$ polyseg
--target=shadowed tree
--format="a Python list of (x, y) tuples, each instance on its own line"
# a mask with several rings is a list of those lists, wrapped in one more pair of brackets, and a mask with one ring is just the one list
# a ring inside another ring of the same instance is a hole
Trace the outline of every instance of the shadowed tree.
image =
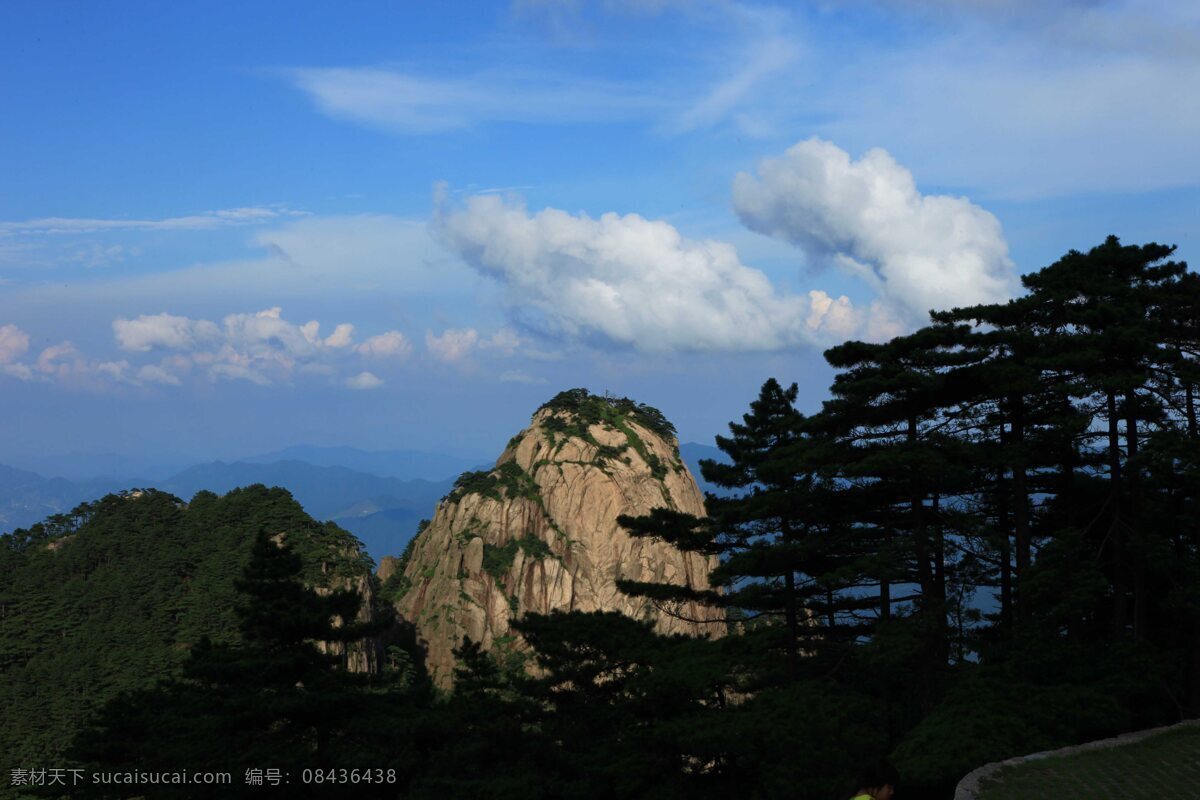
[[(122, 695), (102, 708), (93, 725), (76, 738), (73, 757), (95, 771), (232, 771), (235, 783), (213, 790), (220, 796), (251, 796), (263, 787), (245, 785), (246, 770), (280, 769), (298, 783), (302, 770), (349, 766), (404, 767), (406, 752), (389, 747), (405, 737), (403, 703), (395, 692), (370, 692), (366, 676), (347, 673), (338, 666), (340, 657), (323, 653), (316, 642), (351, 644), (379, 631), (386, 621), (365, 624), (355, 622), (361, 598), (348, 589), (319, 593), (301, 582), (302, 561), (281, 538), (261, 532), (254, 544), (251, 559), (237, 586), (243, 598), (237, 609), (241, 642), (235, 645), (216, 645), (204, 638), (192, 649), (181, 679), (166, 681), (156, 689)], [(205, 791), (197, 786), (137, 787), (146, 797), (193, 797)], [(372, 739), (363, 735), (386, 705), (391, 727)], [(325, 794), (362, 794), (362, 787), (328, 786)], [(93, 796), (120, 796), (119, 787), (93, 787)]]

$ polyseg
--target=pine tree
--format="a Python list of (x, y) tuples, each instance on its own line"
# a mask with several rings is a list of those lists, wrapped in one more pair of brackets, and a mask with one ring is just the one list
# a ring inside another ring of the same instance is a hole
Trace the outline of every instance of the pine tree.
[(618, 582), (622, 590), (660, 600), (696, 600), (721, 606), (762, 635), (780, 634), (787, 674), (792, 681), (799, 675), (802, 652), (812, 653), (852, 639), (860, 633), (851, 613), (860, 602), (852, 593), (862, 572), (863, 544), (850, 530), (838, 524), (834, 495), (819, 474), (829, 441), (810, 432), (810, 421), (794, 407), (799, 388), (794, 384), (785, 389), (774, 378), (767, 381), (741, 422), (730, 422), (730, 436), (717, 436), (717, 444), (731, 462), (702, 461), (701, 468), (706, 481), (733, 491), (729, 496), (705, 498), (709, 516), (703, 520), (660, 508), (642, 518), (621, 517), (619, 521), (634, 535), (656, 537), (685, 550), (719, 556), (720, 564), (710, 573), (710, 583), (720, 591), (700, 592), (670, 585)]
[[(955, 500), (972, 489), (967, 468), (969, 452), (961, 437), (962, 407), (972, 401), (972, 383), (965, 378), (965, 367), (979, 362), (982, 353), (966, 344), (964, 328), (936, 324), (883, 344), (850, 342), (826, 351), (826, 360), (840, 370), (831, 388), (834, 398), (826, 402), (819, 418), (822, 429), (840, 445), (829, 467), (840, 489), (843, 520), (874, 540), (877, 554), (871, 572), (879, 584), (878, 616), (884, 624), (893, 618), (893, 606), (904, 602), (911, 613), (906, 623), (918, 636), (916, 668), (920, 703), (927, 709), (935, 702), (949, 658), (948, 587), (954, 581), (955, 551), (947, 546), (957, 515)], [(892, 591), (898, 585), (911, 590), (911, 594), (897, 598)]]
[[(234, 773), (234, 785), (221, 787), (221, 796), (251, 796), (262, 787), (247, 786), (242, 779), (247, 770), (280, 769), (299, 782), (301, 770), (345, 766), (352, 756), (356, 767), (366, 751), (358, 734), (384, 696), (368, 693), (364, 677), (350, 674), (338, 667), (339, 658), (322, 652), (317, 642), (356, 642), (377, 631), (380, 625), (355, 623), (360, 599), (353, 591), (337, 590), (322, 594), (300, 582), (303, 563), (282, 538), (258, 534), (250, 561), (237, 585), (244, 599), (237, 608), (242, 642), (235, 645), (217, 645), (204, 638), (191, 651), (180, 679), (165, 681), (156, 689), (122, 695), (102, 708), (94, 724), (76, 739), (74, 757), (94, 770), (175, 772), (181, 769)], [(196, 797), (196, 786), (150, 788), (147, 797)], [(98, 796), (105, 796), (105, 787), (98, 787)]]

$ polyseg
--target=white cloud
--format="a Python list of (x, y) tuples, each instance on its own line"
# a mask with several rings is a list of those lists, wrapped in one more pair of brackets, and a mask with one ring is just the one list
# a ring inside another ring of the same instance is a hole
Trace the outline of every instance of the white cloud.
[(281, 307), (274, 307), (251, 314), (228, 314), (223, 320), (225, 346), (254, 358), (291, 359), (313, 356), (325, 343), (310, 342), (301, 327), (283, 320)]
[(928, 182), (966, 188), (975, 196), (1029, 199), (1092, 192), (1139, 192), (1195, 186), (1200, 179), (1200, 105), (1194, 88), (1200, 84), (1200, 4), (1181, 0), (868, 0), (798, 4), (709, 3), (712, 13), (700, 27), (677, 22), (679, 51), (663, 55), (668, 71), (656, 77), (692, 101), (681, 109), (663, 105), (658, 128), (673, 133), (699, 128), (725, 117), (747, 135), (814, 133), (859, 151), (881, 144)]
[(29, 336), (15, 325), (9, 324), (0, 327), (0, 364), (10, 364), (20, 357), (28, 350), (30, 342)]
[(127, 351), (146, 352), (157, 347), (166, 349), (191, 350), (203, 347), (218, 341), (221, 335), (219, 328), (214, 323), (204, 320), (194, 320), (165, 313), (154, 315), (142, 315), (133, 320), (118, 318), (112, 324), (115, 338), (120, 348)]
[(507, 370), (499, 375), (500, 382), (525, 384), (532, 385), (542, 385), (549, 382), (544, 378), (533, 376), (523, 371), (517, 370)]
[(353, 342), (354, 326), (349, 323), (339, 323), (328, 337), (320, 337), (320, 323), (314, 320), (298, 325), (283, 318), (281, 308), (276, 306), (254, 313), (231, 314), (224, 317), (220, 326), (213, 322), (168, 314), (144, 315), (131, 320), (119, 318), (113, 322), (114, 336), (121, 349), (132, 352), (148, 352), (153, 349), (172, 351), (172, 355), (155, 365), (145, 366), (133, 373), (137, 382), (178, 385), (180, 376), (199, 366), (210, 378), (247, 380), (260, 385), (289, 382), (296, 373), (337, 376), (336, 365), (356, 356), (385, 357), (403, 357), (412, 347), (401, 332), (391, 331), (375, 336), (356, 346)]
[(0, 371), (9, 376), (25, 381), (33, 380), (34, 376), (32, 369), (27, 364), (19, 363), (13, 363), (9, 364), (0, 364)]
[(501, 328), (489, 337), (484, 338), (473, 328), (458, 329), (450, 328), (437, 335), (427, 330), (425, 337), (426, 348), (436, 359), (446, 362), (460, 362), (476, 350), (490, 350), (502, 356), (509, 357), (515, 354), (522, 341), (516, 333), (508, 328)]
[(137, 372), (137, 378), (139, 382), (146, 383), (154, 383), (166, 385), (177, 386), (181, 385), (181, 381), (179, 377), (161, 366), (155, 365), (144, 365)]
[(1200, 178), (1200, 107), (1194, 87), (1200, 84), (1200, 15), (1195, 2), (1128, 0), (880, 0), (857, 2), (849, 15), (844, 2), (798, 3), (611, 1), (602, 3), (528, 2), (519, 5), (577, 29), (585, 46), (612, 59), (625, 57), (629, 44), (600, 35), (625, 21), (598, 23), (593, 11), (680, 8), (669, 24), (673, 35), (648, 56), (645, 41), (638, 56), (654, 65), (645, 79), (590, 83), (576, 75), (547, 78), (546, 63), (561, 64), (561, 54), (526, 40), (540, 73), (504, 74), (472, 68), (473, 64), (514, 61), (475, 53), (455, 62), (460, 71), (422, 74), (379, 68), (298, 69), (285, 76), (330, 116), (406, 133), (436, 133), (499, 121), (547, 123), (614, 119), (639, 122), (658, 132), (683, 133), (729, 123), (741, 134), (758, 137), (815, 133), (858, 151), (881, 144), (929, 182), (970, 189), (971, 195), (1025, 199), (1094, 191), (1147, 191), (1194, 186)]
[(472, 352), (478, 343), (479, 339), (478, 332), (473, 328), (457, 329), (447, 329), (441, 334), (436, 336), (430, 331), (425, 332), (426, 349), (438, 359), (447, 362), (460, 361)]
[(759, 165), (757, 178), (741, 172), (733, 182), (733, 202), (741, 221), (753, 230), (791, 242), (815, 257), (828, 259), (875, 285), (882, 302), (920, 323), (928, 310), (1008, 299), (1016, 287), (1016, 275), (999, 222), (993, 215), (962, 197), (923, 195), (917, 190), (912, 174), (882, 149), (873, 149), (856, 161), (835, 145), (815, 138), (795, 144), (782, 157), (766, 159)]
[[(44, 348), (32, 365), (15, 365), (18, 369), (8, 371), (10, 375), (27, 380), (50, 382), (74, 388), (96, 390), (115, 384), (137, 385), (138, 381), (129, 375), (130, 365), (126, 360), (98, 362), (88, 358), (69, 341), (64, 342)], [(21, 370), (26, 366), (29, 370)]]
[(209, 367), (209, 375), (214, 378), (233, 380), (244, 380), (260, 386), (269, 386), (274, 382), (261, 372), (243, 363), (235, 362), (215, 363)]
[(126, 383), (135, 384), (138, 382), (129, 376), (130, 366), (129, 362), (125, 360), (113, 362), (102, 362), (98, 363), (94, 366), (94, 370), (97, 376), (104, 378), (116, 383)]
[(367, 357), (385, 358), (390, 357), (403, 358), (412, 352), (412, 344), (401, 332), (393, 330), (367, 339), (356, 348), (359, 353)]
[(518, 335), (512, 330), (508, 328), (502, 328), (487, 339), (480, 342), (480, 347), (497, 351), (500, 355), (509, 356), (513, 356), (522, 342)]
[[(97, 361), (86, 357), (69, 340), (44, 348), (32, 363), (15, 362), (15, 358), (24, 353), (28, 346), (28, 336), (10, 326), (4, 326), (0, 331), (0, 373), (24, 381), (50, 382), (77, 389), (100, 390), (113, 385), (142, 386), (148, 383), (178, 384), (179, 380), (160, 366), (146, 365), (135, 372), (128, 360), (110, 361)], [(4, 351), (6, 340), (10, 345), (16, 339), (16, 345), (8, 348), (6, 360)]]
[(377, 388), (383, 385), (383, 381), (369, 371), (363, 371), (352, 377), (348, 378), (345, 382), (348, 387), (358, 390), (368, 390)]
[(274, 292), (285, 286), (302, 285), (306, 292), (376, 292), (383, 288), (396, 292), (446, 292), (449, 285), (468, 293), (479, 280), (475, 274), (458, 266), (430, 237), (426, 222), (378, 213), (337, 217), (311, 217), (293, 221), (284, 226), (256, 232), (254, 242), (269, 251), (282, 262), (278, 268), (263, 262), (250, 268), (238, 264), (239, 281), (259, 280)]
[[(700, 98), (674, 120), (662, 126), (662, 130), (673, 133), (680, 133), (712, 126), (723, 120), (745, 103), (757, 87), (776, 74), (794, 64), (798, 56), (798, 47), (792, 42), (779, 36), (755, 40), (753, 47), (748, 48), (744, 58), (739, 60), (740, 67), (730, 75), (721, 79)], [(743, 130), (757, 136), (768, 131), (754, 128), (755, 118), (743, 117), (741, 126)]]
[[(471, 295), (481, 281), (478, 275), (461, 264), (430, 238), (427, 222), (382, 213), (327, 217), (278, 217), (273, 224), (249, 229), (249, 243), (265, 252), (225, 260), (202, 262), (178, 269), (144, 270), (113, 270), (107, 275), (89, 276), (88, 280), (29, 282), (0, 299), (0, 312), (7, 302), (15, 306), (54, 298), (54, 308), (64, 302), (105, 302), (117, 308), (162, 306), (165, 301), (212, 307), (229, 303), (229, 286), (236, 286), (241, 301), (261, 307), (273, 303), (337, 296), (355, 299), (384, 290), (408, 296), (427, 293)], [(70, 237), (6, 237), (0, 233), (0, 273), (20, 277), (14, 270), (50, 269), (80, 263), (75, 257), (79, 248), (91, 242)], [(120, 253), (131, 256), (153, 250), (164, 238), (153, 236), (136, 247), (123, 245)]]
[(631, 86), (540, 74), (484, 74), (465, 79), (431, 78), (378, 68), (307, 68), (291, 70), (288, 74), (295, 86), (305, 92), (320, 110), (327, 115), (403, 133), (429, 134), (464, 128), (483, 122), (589, 122), (627, 119), (644, 115), (662, 105), (658, 99)]
[(84, 360), (79, 352), (71, 342), (63, 342), (57, 345), (50, 346), (42, 350), (33, 366), (34, 371), (44, 376), (66, 379), (83, 374), (88, 371)]
[[(338, 324), (330, 335), (322, 340), (319, 335), (320, 325), (316, 320), (295, 327), (303, 338), (309, 345), (337, 348), (349, 347), (353, 343), (354, 325), (347, 323)], [(266, 315), (278, 318), (281, 309), (277, 307), (260, 313), (256, 316), (262, 316)]]
[[(1008, 3), (925, 0), (918, 7), (917, 35), (901, 43), (856, 42), (853, 57), (835, 61), (837, 51), (825, 51), (830, 73), (817, 86), (796, 85), (796, 107), (820, 116), (812, 130), (827, 138), (861, 148), (884, 142), (924, 179), (1021, 200), (1094, 191), (1135, 192), (1194, 186), (1200, 178), (1200, 107), (1194, 87), (1200, 84), (1200, 16), (1195, 3), (1110, 0), (1103, 2), (1022, 3), (1017, 14)], [(891, 0), (908, 15), (915, 5)], [(914, 26), (913, 18), (899, 24)]]
[[(95, 233), (109, 231), (157, 231), (208, 230), (228, 226), (261, 224), (304, 214), (285, 209), (256, 207), (247, 207), (212, 211), (194, 215), (156, 219), (116, 219), (51, 217), (20, 221), (0, 221), (0, 235), (12, 234), (38, 235)], [(118, 250), (114, 253), (119, 256), (122, 251)]]
[(139, 256), (142, 252), (141, 248), (136, 246), (126, 246), (118, 244), (106, 245), (96, 242), (88, 244), (82, 244), (71, 253), (65, 256), (63, 260), (67, 263), (76, 263), (88, 268), (97, 268), (124, 262), (130, 256)]
[(448, 207), (441, 201), (435, 213), (435, 225), (443, 240), (475, 268), (504, 282), (514, 305), (523, 312), (536, 310), (548, 327), (571, 336), (596, 337), (648, 351), (697, 350), (774, 350), (840, 334), (844, 315), (815, 314), (809, 297), (779, 293), (763, 273), (741, 263), (733, 246), (717, 241), (687, 241), (670, 223), (608, 213), (597, 219), (549, 208), (531, 216), (523, 205), (492, 196), (473, 196), (460, 207)]
[[(773, 8), (719, 0), (605, 0), (601, 10), (649, 17), (669, 10), (678, 11), (677, 38), (659, 48), (655, 61), (668, 65), (641, 79), (603, 80), (547, 69), (535, 59), (529, 69), (482, 69), (452, 77), (420, 74), (391, 68), (369, 67), (295, 68), (283, 74), (327, 116), (405, 134), (435, 134), (496, 122), (552, 124), (637, 121), (659, 133), (680, 134), (733, 121), (741, 134), (762, 135), (771, 127), (745, 107), (752, 102), (776, 102), (780, 96), (769, 85), (794, 65), (801, 48), (781, 31), (789, 26), (788, 14)], [(587, 4), (571, 0), (521, 0), (513, 6), (518, 17), (545, 20), (558, 43), (594, 48), (611, 43), (595, 35), (591, 21), (581, 14)], [(647, 57), (648, 44), (642, 42), (640, 57)], [(497, 61), (483, 56), (479, 61), (488, 65)], [(514, 63), (508, 53), (499, 63)]]
[(342, 348), (350, 346), (352, 342), (354, 330), (354, 326), (347, 323), (336, 325), (334, 332), (324, 340), (324, 344), (329, 347), (338, 348)]

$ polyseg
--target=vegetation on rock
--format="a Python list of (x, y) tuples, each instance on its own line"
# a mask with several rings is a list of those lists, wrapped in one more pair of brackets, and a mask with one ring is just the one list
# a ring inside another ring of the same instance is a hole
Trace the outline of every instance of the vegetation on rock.
[(472, 494), (479, 495), (498, 501), (503, 499), (520, 497), (536, 500), (539, 496), (538, 488), (532, 477), (515, 462), (508, 461), (489, 471), (474, 471), (463, 473), (456, 481), (448, 499), (457, 500), (465, 495)]
[(538, 409), (558, 412), (569, 412), (582, 426), (617, 421), (627, 417), (667, 441), (673, 441), (677, 437), (675, 428), (660, 410), (645, 404), (638, 403), (628, 398), (593, 395), (584, 388), (562, 391)]
[(508, 573), (515, 559), (518, 549), (526, 553), (532, 559), (542, 559), (553, 555), (551, 548), (542, 540), (530, 534), (517, 539), (511, 539), (502, 545), (493, 545), (485, 543), (483, 547), (483, 570), (494, 578), (499, 579)]

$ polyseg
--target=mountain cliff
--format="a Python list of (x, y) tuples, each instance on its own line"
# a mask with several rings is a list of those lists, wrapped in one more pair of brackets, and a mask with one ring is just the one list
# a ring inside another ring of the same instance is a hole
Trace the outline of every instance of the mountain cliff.
[(616, 580), (670, 582), (705, 590), (715, 562), (663, 543), (631, 537), (617, 522), (619, 515), (642, 515), (659, 506), (703, 516), (703, 498), (680, 455), (673, 428), (658, 410), (621, 398), (596, 397), (581, 389), (561, 393), (534, 413), (530, 426), (512, 438), (491, 471), (464, 473), (402, 558), (381, 564), (385, 595), (392, 596), (399, 614), (414, 625), (427, 651), (427, 668), (434, 681), (445, 688), (452, 682), (454, 651), (465, 635), (504, 660), (519, 659), (524, 649), (508, 623), (526, 612), (547, 613), (554, 610), (617, 611), (638, 619), (652, 619), (658, 632), (714, 637), (725, 631), (720, 611), (694, 604), (667, 614), (642, 598), (627, 596), (618, 590)]

